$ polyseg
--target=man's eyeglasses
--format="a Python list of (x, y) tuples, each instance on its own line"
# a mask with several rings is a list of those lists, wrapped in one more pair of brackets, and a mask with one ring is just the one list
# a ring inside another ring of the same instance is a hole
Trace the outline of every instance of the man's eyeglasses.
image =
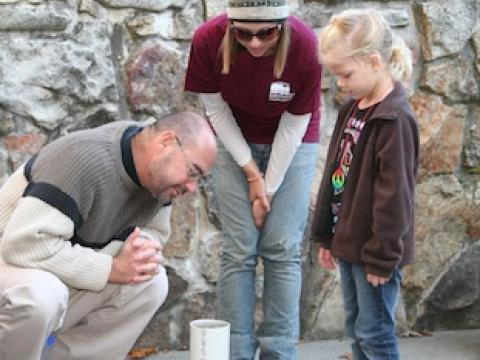
[(282, 24), (277, 24), (276, 26), (268, 28), (262, 29), (256, 32), (252, 32), (249, 30), (237, 27), (232, 25), (230, 28), (234, 35), (236, 39), (245, 42), (249, 42), (255, 37), (260, 41), (267, 41), (271, 40), (277, 36), (282, 28)]
[(175, 139), (182, 153), (184, 158), (187, 165), (187, 176), (190, 180), (194, 181), (198, 181), (204, 178), (206, 176), (205, 175), (202, 169), (197, 165), (190, 162), (186, 154), (182, 144), (180, 140), (176, 135)]

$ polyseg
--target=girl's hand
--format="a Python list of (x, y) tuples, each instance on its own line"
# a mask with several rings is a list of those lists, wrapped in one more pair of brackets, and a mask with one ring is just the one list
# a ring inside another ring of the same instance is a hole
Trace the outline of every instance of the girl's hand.
[(380, 285), (383, 285), (390, 280), (387, 278), (372, 274), (368, 273), (367, 274), (367, 280), (372, 286), (377, 287)]
[(334, 257), (331, 254), (330, 250), (320, 247), (319, 249), (318, 256), (318, 260), (321, 267), (328, 270), (334, 270), (336, 269), (336, 265)]

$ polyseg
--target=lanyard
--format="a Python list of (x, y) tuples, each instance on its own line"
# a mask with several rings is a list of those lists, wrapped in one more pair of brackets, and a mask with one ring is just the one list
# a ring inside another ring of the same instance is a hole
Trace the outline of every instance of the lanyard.
[[(349, 112), (348, 113), (348, 119), (346, 123), (346, 125), (343, 131), (342, 138), (343, 138), (346, 126), (348, 126), (348, 123), (351, 118), (354, 117), (358, 110), (358, 106), (359, 102), (358, 100), (351, 108)], [(365, 122), (376, 107), (379, 104), (375, 104), (369, 108), (359, 121), (361, 122)], [(337, 161), (340, 166), (340, 161), (343, 154), (346, 148), (348, 142), (347, 141), (343, 141), (344, 142), (340, 145), (342, 146), (340, 150), (337, 154)]]

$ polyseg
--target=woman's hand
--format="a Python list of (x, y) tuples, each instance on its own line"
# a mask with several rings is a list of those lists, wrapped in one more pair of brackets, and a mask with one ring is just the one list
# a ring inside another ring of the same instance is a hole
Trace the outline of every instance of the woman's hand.
[(266, 188), (265, 181), (262, 174), (253, 160), (250, 160), (246, 165), (242, 167), (249, 187), (249, 198), (252, 203), (252, 212), (254, 219), (255, 224), (258, 228), (262, 227), (267, 213), (270, 211), (270, 200), (266, 193)]
[(248, 184), (249, 188), (249, 198), (252, 203), (257, 199), (261, 199), (263, 201), (264, 197), (266, 202), (266, 198), (265, 196), (266, 192), (265, 182), (261, 172), (258, 168), (254, 160), (252, 158), (247, 164), (242, 167), (243, 172)]
[(248, 180), (249, 188), (249, 197), (252, 204), (255, 200), (260, 199), (264, 206), (267, 206), (268, 201), (266, 195), (266, 188), (264, 179), (261, 175), (259, 177), (253, 180)]
[(258, 229), (262, 227), (267, 214), (270, 210), (270, 200), (267, 196), (265, 190), (265, 185), (263, 177), (260, 176), (257, 180), (249, 181), (250, 199), (252, 202), (252, 212), (254, 219), (255, 224)]
[(254, 219), (255, 224), (257, 228), (261, 228), (262, 227), (265, 220), (267, 214), (270, 210), (270, 205), (267, 199), (267, 203), (266, 203), (259, 199), (257, 199), (253, 202), (252, 207), (252, 211)]

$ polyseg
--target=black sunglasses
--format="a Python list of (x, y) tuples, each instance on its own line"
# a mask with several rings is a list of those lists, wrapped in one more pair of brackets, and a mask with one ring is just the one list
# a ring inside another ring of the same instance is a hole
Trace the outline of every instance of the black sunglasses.
[(243, 29), (232, 25), (230, 28), (237, 39), (242, 41), (249, 42), (255, 37), (261, 41), (268, 41), (272, 39), (277, 36), (282, 28), (282, 24), (277, 24), (276, 26), (268, 28), (262, 29), (256, 32), (252, 32), (246, 29)]

